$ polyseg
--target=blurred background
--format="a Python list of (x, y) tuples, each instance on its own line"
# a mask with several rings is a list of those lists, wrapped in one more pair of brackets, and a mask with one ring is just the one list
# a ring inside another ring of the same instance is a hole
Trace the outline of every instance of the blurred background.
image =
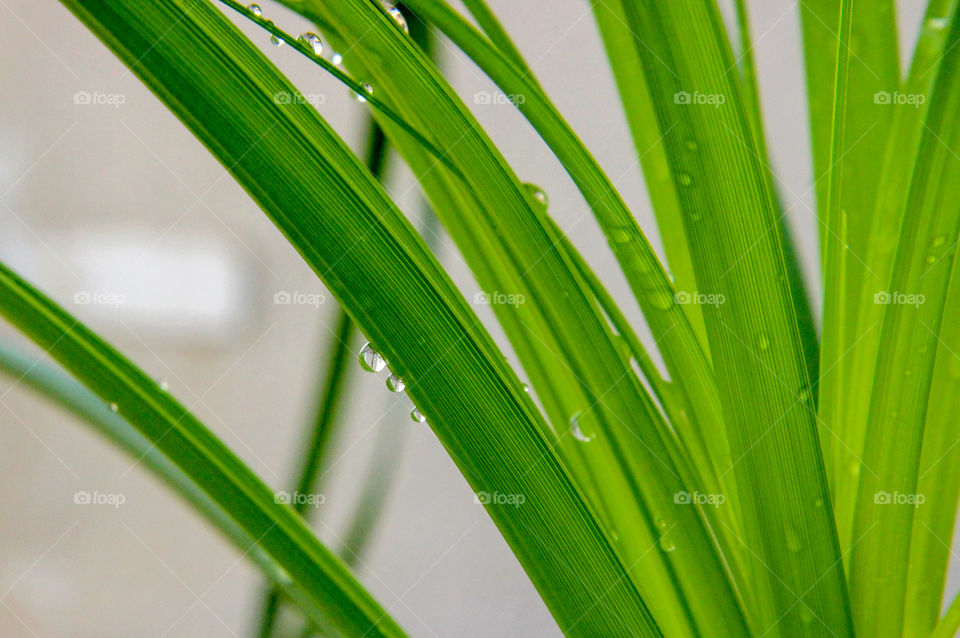
[[(334, 339), (335, 301), (275, 228), (193, 136), (56, 0), (0, 0), (0, 73), (0, 257), (100, 333), (169, 389), (275, 489), (290, 489), (328, 349)], [(250, 636), (257, 620), (262, 584), (257, 572), (207, 525), (136, 462), (8, 377), (0, 377), (0, 636), (140, 637), (145, 636)], [(382, 378), (351, 369), (343, 428), (335, 443), (314, 527), (335, 549), (370, 464), (375, 440), (397, 435), (394, 462), (400, 465), (372, 544), (357, 568), (359, 577), (409, 631), (418, 636), (554, 636), (560, 633), (518, 564), (429, 428), (409, 420), (410, 400), (386, 391)], [(587, 2), (490, 0), (547, 90), (615, 182), (659, 251), (660, 246), (634, 149)], [(751, 1), (756, 56), (774, 165), (814, 295), (820, 296), (815, 267), (817, 238), (797, 2), (786, 0)], [(535, 133), (510, 106), (476, 97), (495, 88), (463, 55), (441, 40), (438, 48), (446, 74), (523, 179), (540, 185), (549, 195), (551, 212), (622, 300), (630, 297), (618, 268), (579, 193)], [(349, 142), (361, 148), (367, 113), (342, 86), (288, 48), (270, 47), (267, 34), (241, 25)], [(397, 161), (390, 168), (388, 189), (412, 219), (423, 215), (416, 183)], [(470, 301), (479, 288), (446, 238), (436, 237), (440, 257)], [(924, 2), (901, 1), (902, 51), (911, 52)], [(266, 0), (263, 12), (293, 34), (307, 28), (302, 20)], [(123, 495), (119, 506), (74, 504), (79, 491)], [(0, 336), (41, 356), (4, 323)], [(951, 568), (951, 592), (960, 578), (960, 559)], [(641, 314), (628, 302), (623, 308), (640, 327)], [(481, 318), (492, 320), (488, 307), (474, 305)]]

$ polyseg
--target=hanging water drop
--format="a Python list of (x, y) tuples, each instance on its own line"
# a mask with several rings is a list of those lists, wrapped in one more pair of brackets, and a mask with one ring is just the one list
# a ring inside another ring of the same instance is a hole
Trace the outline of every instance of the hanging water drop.
[(165, 392), (169, 391), (170, 387), (169, 382), (165, 379), (161, 379), (158, 384), (161, 390)]
[(405, 18), (402, 13), (398, 8), (394, 7), (389, 7), (387, 11), (397, 24), (405, 33), (409, 34), (409, 27)]
[(337, 52), (333, 52), (330, 58), (331, 63), (337, 66), (341, 64), (343, 59), (341, 54)]
[(300, 34), (299, 39), (310, 46), (314, 54), (318, 56), (322, 54), (323, 46), (321, 39), (317, 34), (310, 32)]
[(258, 4), (252, 3), (247, 6), (247, 10), (253, 15), (257, 17), (262, 17), (262, 9)]
[[(373, 94), (374, 90), (372, 86), (368, 83), (362, 83), (362, 89), (368, 94)], [(355, 93), (355, 99), (359, 102), (363, 103), (367, 102), (367, 98), (361, 93)]]
[(358, 359), (363, 370), (373, 373), (379, 373), (386, 367), (387, 363), (385, 359), (368, 343), (360, 351)]
[(578, 440), (584, 442), (589, 442), (593, 440), (593, 435), (589, 436), (583, 432), (579, 423), (581, 414), (579, 411), (571, 418), (570, 427), (571, 434)]
[(545, 207), (548, 205), (548, 197), (544, 190), (532, 183), (525, 183), (524, 186), (533, 198), (540, 204)]
[(932, 247), (935, 248), (942, 246), (946, 241), (946, 235), (937, 235), (932, 241)]
[(425, 423), (426, 419), (417, 407), (414, 407), (410, 414), (412, 420), (418, 423)]
[(522, 383), (522, 385), (524, 392), (529, 394), (530, 389), (527, 383)]
[(405, 384), (399, 377), (394, 374), (390, 374), (386, 381), (386, 385), (390, 391), (396, 393), (403, 392), (405, 388)]
[(109, 408), (112, 412), (117, 413), (119, 412), (119, 407), (117, 403), (113, 402), (109, 403)]
[(285, 44), (285, 40), (277, 36), (272, 34), (270, 37), (270, 41), (273, 46), (277, 47), (281, 47)]

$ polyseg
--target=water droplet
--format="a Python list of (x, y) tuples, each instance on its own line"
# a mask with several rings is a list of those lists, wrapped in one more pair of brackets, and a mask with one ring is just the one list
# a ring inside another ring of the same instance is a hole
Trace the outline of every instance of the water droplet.
[(946, 235), (940, 235), (935, 237), (932, 241), (932, 247), (935, 248), (942, 246), (946, 241)]
[(802, 605), (799, 613), (800, 619), (803, 624), (810, 624), (813, 620), (814, 617), (812, 613), (806, 606), (807, 605)]
[(592, 435), (589, 436), (583, 432), (579, 423), (581, 413), (577, 412), (570, 420), (570, 426), (571, 434), (578, 440), (584, 442), (589, 442), (593, 440), (594, 436)]
[(368, 342), (361, 350), (359, 354), (359, 362), (363, 370), (373, 373), (381, 372), (387, 365), (386, 361)]
[(418, 423), (425, 423), (426, 419), (417, 407), (414, 407), (410, 414), (412, 420)]
[(629, 242), (633, 236), (632, 229), (627, 226), (615, 226), (610, 229), (609, 234), (609, 240), (614, 243), (621, 244), (625, 244)]
[(170, 386), (166, 379), (161, 379), (158, 384), (161, 390), (165, 392), (170, 390)]
[(648, 296), (649, 301), (654, 308), (661, 310), (667, 310), (674, 304), (676, 297), (668, 293), (670, 292), (657, 290), (658, 291), (652, 291)]
[(660, 539), (659, 544), (660, 549), (664, 552), (668, 553), (672, 552), (677, 549), (675, 543), (671, 540), (665, 537)]
[(538, 186), (531, 183), (525, 183), (524, 186), (530, 195), (540, 204), (545, 207), (548, 205), (548, 195)]
[[(368, 94), (373, 94), (374, 90), (372, 86), (368, 83), (362, 83), (362, 89)], [(355, 99), (359, 102), (363, 103), (367, 102), (367, 98), (363, 94), (359, 93), (355, 93)]]
[(760, 350), (763, 351), (767, 350), (769, 347), (769, 340), (768, 336), (764, 333), (759, 333), (757, 340), (757, 345)]
[(247, 10), (253, 15), (258, 17), (262, 16), (262, 9), (258, 4), (252, 3), (247, 6)]
[(936, 263), (937, 259), (935, 255), (928, 255), (926, 259), (926, 263), (931, 265), (935, 263)]
[(658, 517), (655, 521), (655, 525), (658, 529), (663, 530), (667, 528), (667, 522), (663, 519)]
[(343, 59), (341, 54), (335, 51), (330, 58), (331, 63), (338, 66), (341, 64)]
[(616, 543), (619, 542), (620, 538), (618, 532), (615, 530), (611, 529), (609, 533), (610, 533), (611, 540)]
[(529, 393), (530, 389), (528, 384), (526, 383), (522, 383), (522, 385), (524, 392)]
[(406, 20), (402, 13), (398, 8), (394, 7), (389, 7), (387, 11), (397, 24), (405, 33), (409, 33), (409, 28)]
[(685, 144), (686, 148), (691, 151), (695, 151), (699, 149), (697, 142), (693, 139), (686, 139)]
[(323, 49), (323, 45), (321, 39), (317, 34), (310, 32), (300, 34), (299, 39), (309, 45), (313, 51), (314, 55), (321, 56)]
[(948, 18), (940, 16), (942, 17), (932, 17), (927, 20), (927, 27), (932, 30), (941, 30), (947, 27), (949, 23)]
[(860, 466), (861, 468), (860, 462), (855, 460), (850, 462), (848, 466), (848, 471), (852, 476), (856, 476), (860, 474)]
[(689, 186), (693, 184), (693, 179), (691, 175), (685, 172), (681, 172), (678, 176), (678, 180), (681, 185), (685, 186)]
[(389, 390), (396, 393), (403, 392), (405, 388), (405, 385), (401, 378), (400, 378), (394, 374), (390, 374), (386, 380), (386, 384)]
[(822, 498), (817, 498), (814, 504), (815, 508), (820, 509), (822, 509), (824, 505), (824, 499)]
[(802, 547), (802, 542), (798, 534), (793, 528), (788, 526), (785, 530), (785, 539), (787, 548), (794, 553), (798, 553)]
[(113, 402), (109, 403), (109, 408), (112, 412), (117, 413), (119, 412), (119, 407), (117, 403)]
[(285, 40), (277, 36), (272, 34), (270, 37), (270, 41), (273, 46), (277, 47), (281, 47), (285, 44)]

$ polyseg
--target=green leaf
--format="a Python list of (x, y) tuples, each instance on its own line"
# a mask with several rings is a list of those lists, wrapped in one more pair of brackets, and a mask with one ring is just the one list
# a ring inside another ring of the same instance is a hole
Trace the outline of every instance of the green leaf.
[[(812, 0), (801, 4), (801, 10), (813, 153), (814, 186), (816, 190), (824, 284), (824, 312), (819, 386), (821, 441), (833, 495), (842, 550), (846, 550), (851, 542), (852, 511), (848, 505), (852, 500), (849, 466), (859, 460), (857, 432), (844, 412), (853, 388), (860, 384), (861, 376), (854, 372), (855, 351), (866, 334), (856, 328), (863, 287), (875, 288), (882, 265), (868, 257), (872, 248), (869, 238), (878, 202), (878, 189), (863, 186), (880, 183), (884, 155), (898, 106), (884, 102), (883, 95), (895, 100), (900, 85), (896, 22), (892, 0)], [(842, 116), (843, 138), (838, 140), (834, 129), (836, 97), (843, 90)], [(841, 24), (841, 6), (849, 5), (849, 24)], [(841, 60), (844, 74), (842, 87), (837, 72)]]
[(368, 632), (372, 635), (397, 636), (404, 634), (344, 567), (310, 532), (292, 510), (275, 502), (274, 494), (228, 449), (183, 407), (119, 354), (5, 267), (0, 264), (0, 312), (105, 401), (109, 402), (155, 446), (205, 491), (210, 498), (230, 514), (241, 528), (289, 575), (303, 595), (307, 597), (337, 626), (345, 631)]
[(660, 129), (668, 132), (663, 140), (668, 162), (677, 181), (683, 219), (700, 288), (724, 296), (726, 303), (705, 311), (707, 332), (737, 476), (739, 494), (743, 494), (744, 541), (753, 557), (751, 601), (758, 611), (754, 632), (794, 636), (827, 633), (851, 635), (848, 602), (814, 419), (809, 369), (805, 360), (774, 201), (754, 139), (754, 130), (742, 100), (742, 86), (728, 72), (734, 62), (716, 5), (705, 0), (681, 0), (665, 3), (648, 0), (624, 0), (621, 4), (633, 34)]
[[(548, 429), (490, 338), (418, 236), (359, 161), (314, 110), (306, 104), (276, 104), (276, 93), (295, 90), (240, 33), (205, 1), (167, 0), (143, 4), (132, 0), (82, 1), (68, 3), (188, 126), (241, 183), (297, 249), (406, 383), (407, 390), (475, 491), (524, 496), (523, 507), (492, 505), (486, 508), (562, 627), (572, 635), (660, 635), (622, 560), (544, 434)], [(339, 2), (336, 9), (380, 21), (367, 36), (372, 45), (400, 34), (392, 20), (374, 6)], [(515, 182), (510, 207), (532, 211), (533, 199)], [(462, 152), (447, 153), (460, 169), (467, 167), (467, 139)], [(425, 127), (446, 151), (454, 151), (435, 131), (442, 120)], [(335, 592), (323, 601), (330, 608), (343, 598)], [(583, 344), (603, 343), (591, 334)], [(528, 278), (544, 280), (535, 267)], [(325, 593), (319, 584), (310, 590), (317, 596)], [(376, 91), (387, 98), (391, 94), (378, 84)]]
[(903, 633), (904, 607), (915, 506), (909, 499), (917, 493), (922, 440), (940, 331), (960, 223), (960, 158), (954, 148), (960, 149), (960, 124), (954, 116), (960, 104), (960, 21), (954, 16), (933, 90), (908, 197), (891, 282), (890, 303), (886, 305), (869, 413), (863, 464), (869, 471), (861, 473), (854, 522), (850, 583), (857, 630), (867, 636), (898, 636)]

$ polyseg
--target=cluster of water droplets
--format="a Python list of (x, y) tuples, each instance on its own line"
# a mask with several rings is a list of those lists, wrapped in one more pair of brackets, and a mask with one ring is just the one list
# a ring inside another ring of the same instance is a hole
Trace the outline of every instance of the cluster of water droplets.
[[(305, 32), (300, 34), (298, 39), (310, 47), (314, 55), (318, 57), (322, 55), (324, 50), (323, 42), (318, 34), (311, 32)], [(253, 3), (246, 6), (246, 8), (250, 15), (259, 18), (263, 18), (263, 10), (259, 4)], [(271, 33), (270, 38), (271, 44), (276, 47), (282, 47), (287, 41), (282, 37)], [(330, 58), (330, 62), (335, 65), (339, 66), (342, 62), (342, 55), (336, 52), (332, 52)], [(267, 20), (268, 24), (273, 24), (272, 20)]]
[[(366, 343), (360, 351), (358, 358), (361, 368), (365, 371), (371, 373), (378, 373), (388, 368), (388, 362), (370, 343)], [(386, 386), (391, 392), (398, 393), (403, 392), (406, 386), (402, 379), (391, 371), (386, 380)], [(419, 423), (424, 423), (426, 419), (419, 409), (415, 405), (410, 414), (412, 420)]]

